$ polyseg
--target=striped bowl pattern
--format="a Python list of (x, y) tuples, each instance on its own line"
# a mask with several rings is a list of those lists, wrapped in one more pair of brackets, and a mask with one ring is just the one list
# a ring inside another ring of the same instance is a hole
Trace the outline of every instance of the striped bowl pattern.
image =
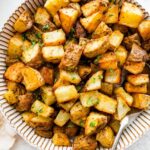
[[(13, 27), (13, 25), (16, 20), (19, 16), (24, 10), (28, 10), (34, 14), (38, 6), (43, 6), (44, 2), (44, 0), (26, 0), (12, 15), (4, 26), (1, 32), (0, 33), (0, 106), (3, 114), (10, 124), (23, 139), (31, 145), (41, 150), (70, 150), (73, 148), (69, 147), (62, 147), (54, 146), (51, 141), (51, 139), (49, 139), (43, 138), (35, 134), (34, 129), (28, 126), (22, 119), (22, 117), (19, 112), (16, 111), (13, 106), (10, 106), (3, 97), (3, 95), (6, 91), (7, 89), (5, 81), (3, 77), (4, 72), (6, 68), (5, 60), (7, 53), (8, 43), (11, 37), (14, 35), (15, 31)], [(150, 110), (145, 110), (147, 111), (142, 112), (133, 123), (128, 126), (124, 131), (117, 146), (117, 150), (124, 150), (140, 138), (145, 133), (150, 129)], [(144, 11), (145, 17), (148, 17), (149, 15), (141, 6), (132, 0), (127, 0), (130, 2), (134, 3)], [(96, 150), (106, 150), (108, 149), (101, 148), (101, 147)]]

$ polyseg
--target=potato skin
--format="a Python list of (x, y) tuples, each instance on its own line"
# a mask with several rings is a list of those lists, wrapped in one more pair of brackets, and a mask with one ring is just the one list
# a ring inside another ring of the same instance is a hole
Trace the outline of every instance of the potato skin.
[(36, 134), (42, 137), (47, 138), (52, 138), (53, 134), (51, 131), (39, 130), (41, 129), (36, 128), (35, 131)]
[(17, 95), (11, 90), (8, 90), (4, 95), (4, 97), (7, 101), (9, 104), (16, 104), (18, 101)]
[(92, 70), (91, 71), (91, 67), (82, 65), (80, 65), (78, 69), (78, 72), (81, 78), (84, 79), (90, 74)]

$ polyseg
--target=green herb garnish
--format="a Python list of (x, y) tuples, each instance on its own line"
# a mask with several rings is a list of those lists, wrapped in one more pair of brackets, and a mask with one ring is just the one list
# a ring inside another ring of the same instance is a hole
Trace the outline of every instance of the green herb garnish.
[(103, 79), (103, 75), (99, 75), (98, 77), (101, 81)]
[(68, 39), (69, 38), (70, 39), (74, 38), (75, 30), (74, 28), (71, 28), (69, 35)]
[(87, 99), (87, 104), (88, 106), (92, 106), (98, 104), (99, 101), (98, 98), (93, 97), (89, 97), (88, 101)]
[(49, 30), (50, 29), (50, 25), (48, 24), (47, 24), (43, 26), (43, 30)]
[(99, 57), (98, 55), (94, 61), (94, 65), (95, 63), (96, 65), (100, 62), (99, 61), (102, 56), (103, 55), (99, 55)]
[(35, 46), (36, 42), (37, 41), (32, 40), (34, 41), (31, 41), (32, 46)]
[(41, 39), (42, 38), (42, 34), (41, 33), (37, 33), (35, 34), (38, 39)]
[(90, 124), (90, 127), (95, 127), (96, 126), (96, 122), (94, 121), (93, 120)]

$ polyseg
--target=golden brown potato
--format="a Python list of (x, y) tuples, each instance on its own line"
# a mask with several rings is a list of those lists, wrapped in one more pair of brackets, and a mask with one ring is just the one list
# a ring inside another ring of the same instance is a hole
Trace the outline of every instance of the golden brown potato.
[(38, 129), (38, 126), (35, 130), (35, 133), (39, 136), (46, 138), (52, 138), (53, 134), (51, 131), (49, 131)]
[(82, 1), (80, 0), (70, 0), (71, 2), (76, 3)]
[(131, 73), (134, 74), (138, 74), (142, 72), (145, 66), (145, 62), (131, 62), (127, 61), (124, 65), (124, 69), (125, 69)]
[(70, 146), (71, 144), (67, 135), (63, 133), (54, 133), (54, 136), (52, 137), (52, 141), (55, 146)]
[(30, 123), (31, 119), (37, 116), (35, 115), (37, 114), (35, 114), (31, 112), (26, 112), (22, 113), (23, 120), (30, 126), (31, 126)]
[(115, 30), (119, 30), (120, 32), (125, 34), (126, 33), (128, 32), (128, 27), (123, 25), (121, 25), (117, 23), (118, 24), (114, 24), (113, 27), (114, 32)]
[(66, 86), (61, 86), (56, 89), (55, 92), (54, 92), (57, 99), (58, 104), (59, 103), (63, 103), (66, 102), (71, 101), (78, 98), (79, 96), (79, 95), (75, 87), (76, 86), (70, 85)]
[(92, 15), (85, 18), (81, 18), (80, 21), (80, 22), (85, 29), (90, 33), (94, 32), (97, 27), (101, 21), (103, 16), (103, 15), (100, 11), (98, 12), (97, 12), (93, 14)]
[(16, 104), (18, 101), (17, 95), (11, 90), (8, 90), (4, 95), (4, 97), (7, 101), (9, 104)]
[(72, 122), (80, 127), (84, 128), (85, 126), (85, 124), (87, 117), (88, 116), (80, 118), (79, 119), (75, 119), (71, 117), (70, 118), (70, 119)]
[(24, 32), (32, 27), (33, 23), (33, 19), (31, 15), (28, 11), (24, 11), (19, 17), (16, 21), (14, 25), (14, 29), (18, 32), (20, 33)]
[(84, 38), (86, 35), (86, 31), (85, 30), (79, 21), (77, 21), (75, 28), (75, 37), (78, 38)]
[(91, 67), (83, 65), (80, 65), (78, 68), (78, 72), (81, 78), (84, 79), (90, 74), (92, 70), (91, 71)]
[(82, 106), (83, 105), (79, 102), (76, 102), (73, 106), (70, 111), (71, 118), (77, 120), (81, 118), (82, 117), (86, 117), (88, 114), (90, 110), (89, 108)]
[(53, 133), (65, 133), (65, 128), (63, 127), (61, 127), (54, 125), (53, 129)]
[(102, 146), (106, 148), (111, 148), (114, 142), (115, 136), (114, 138), (114, 133), (110, 127), (108, 126), (107, 126), (99, 132), (96, 136), (96, 140), (99, 141)]
[(53, 21), (58, 28), (61, 27), (61, 23), (60, 18), (58, 13), (56, 13), (53, 17)]
[(91, 112), (87, 118), (85, 125), (85, 135), (91, 135), (97, 132), (98, 129), (102, 128), (107, 124), (108, 120), (107, 116), (104, 115), (99, 113), (93, 112)]
[(113, 119), (109, 122), (109, 125), (116, 134), (118, 133), (120, 126), (120, 121)]
[(22, 70), (25, 66), (22, 62), (18, 62), (8, 67), (4, 75), (5, 78), (11, 81), (18, 82), (18, 83), (21, 82), (22, 78), (21, 72)]
[(113, 84), (104, 82), (102, 82), (101, 85), (101, 89), (100, 90), (106, 94), (111, 95), (112, 95), (113, 91)]
[(140, 23), (144, 18), (144, 15), (142, 11), (139, 7), (134, 4), (126, 2), (124, 2), (122, 7), (121, 10), (120, 16), (119, 19), (119, 24), (120, 24), (133, 28), (137, 28)]
[(139, 109), (147, 109), (149, 107), (150, 101), (150, 96), (145, 94), (135, 94), (133, 95), (134, 101), (132, 106)]
[(145, 20), (141, 22), (138, 28), (138, 30), (143, 39), (144, 41), (145, 39), (145, 41), (150, 39), (150, 20)]
[(142, 47), (147, 51), (149, 51), (150, 49), (150, 40), (146, 40), (148, 41), (143, 41), (142, 43)]
[(34, 69), (30, 67), (24, 67), (21, 71), (21, 73), (23, 77), (23, 83), (25, 86), (27, 91), (33, 91), (37, 89), (45, 84), (44, 78), (41, 76), (40, 72), (35, 69)]
[(79, 15), (78, 10), (77, 10), (73, 8), (63, 8), (59, 10), (59, 14), (62, 27), (65, 32), (68, 33), (70, 32), (77, 19), (78, 15)]
[(85, 150), (89, 150), (90, 147), (90, 150), (95, 150), (97, 148), (97, 144), (96, 140), (92, 137), (84, 135), (78, 135), (80, 136), (76, 136), (73, 143), (73, 150), (82, 150), (80, 149)]
[(61, 29), (57, 29), (59, 30), (53, 30), (55, 31), (43, 33), (42, 38), (45, 46), (55, 46), (64, 44), (66, 41), (66, 37), (64, 31)]
[(135, 86), (127, 82), (125, 84), (125, 88), (127, 92), (132, 93), (143, 93), (143, 94), (147, 93), (147, 84), (146, 84)]
[(79, 3), (71, 3), (67, 6), (70, 7), (78, 11), (78, 16), (79, 18), (82, 14), (81, 8)]
[(136, 75), (128, 75), (127, 80), (127, 81), (133, 85), (137, 86), (140, 85), (149, 83), (149, 75), (147, 74), (140, 74)]

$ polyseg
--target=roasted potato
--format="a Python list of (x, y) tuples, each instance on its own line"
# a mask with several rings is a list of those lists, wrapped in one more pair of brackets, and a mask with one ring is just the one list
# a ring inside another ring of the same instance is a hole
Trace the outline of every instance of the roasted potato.
[(37, 89), (45, 84), (44, 78), (41, 76), (40, 72), (35, 69), (34, 69), (30, 67), (25, 67), (21, 70), (21, 74), (23, 77), (23, 82), (22, 82), (25, 86), (27, 91), (33, 91)]
[(53, 86), (53, 90), (56, 90), (58, 87), (70, 85), (71, 84), (67, 81), (62, 80), (60, 77), (59, 77), (56, 82), (55, 82)]
[(16, 104), (18, 101), (17, 95), (11, 90), (8, 90), (4, 95), (4, 97), (7, 101), (9, 104)]
[(78, 16), (79, 18), (82, 14), (81, 7), (79, 3), (71, 3), (67, 6), (74, 9), (78, 11)]
[(121, 25), (117, 23), (113, 25), (113, 30), (119, 30), (121, 33), (126, 34), (128, 31), (128, 27), (123, 25)]
[(36, 114), (31, 112), (26, 112), (22, 113), (23, 120), (30, 126), (33, 126), (31, 125), (33, 124), (30, 125), (30, 122), (32, 118), (36, 117)]
[(91, 67), (84, 65), (80, 65), (78, 68), (78, 72), (81, 78), (84, 79), (90, 74), (92, 70), (91, 71)]
[(66, 86), (61, 86), (56, 89), (55, 92), (54, 92), (58, 103), (62, 103), (66, 102), (71, 101), (78, 98), (79, 96), (79, 95), (75, 87), (76, 86), (70, 85)]
[(79, 21), (76, 23), (75, 30), (75, 37), (78, 38), (84, 38), (86, 35), (86, 31), (85, 30)]
[(71, 117), (70, 118), (70, 119), (72, 122), (80, 127), (84, 128), (85, 126), (85, 124), (87, 117), (88, 116), (80, 118), (79, 119), (75, 119)]
[(35, 130), (35, 133), (40, 136), (46, 138), (52, 138), (53, 134), (52, 131), (42, 130), (37, 127)]
[(144, 19), (144, 15), (142, 11), (139, 7), (134, 4), (126, 2), (124, 2), (122, 8), (121, 7), (121, 12), (119, 18), (119, 24), (120, 24), (133, 28), (137, 28), (142, 20)]
[(18, 32), (20, 33), (24, 32), (32, 27), (33, 23), (33, 19), (31, 15), (28, 11), (24, 11), (19, 17), (16, 21), (14, 25), (14, 29)]
[(53, 128), (53, 132), (54, 134), (57, 133), (65, 133), (65, 128), (64, 127), (60, 127), (55, 125)]
[(113, 119), (109, 122), (109, 125), (116, 134), (117, 134), (120, 128), (120, 121)]
[(22, 78), (22, 73), (21, 75), (22, 70), (26, 67), (25, 66), (22, 62), (18, 62), (14, 64), (13, 64), (7, 68), (6, 72), (4, 73), (4, 77), (9, 80), (11, 81), (18, 82), (18, 83), (21, 82)]
[(101, 83), (101, 87), (100, 91), (102, 91), (104, 93), (108, 95), (112, 95), (113, 91), (113, 84), (105, 82), (103, 82)]
[(53, 17), (53, 21), (58, 28), (61, 27), (61, 23), (60, 18), (58, 13), (56, 13)]

